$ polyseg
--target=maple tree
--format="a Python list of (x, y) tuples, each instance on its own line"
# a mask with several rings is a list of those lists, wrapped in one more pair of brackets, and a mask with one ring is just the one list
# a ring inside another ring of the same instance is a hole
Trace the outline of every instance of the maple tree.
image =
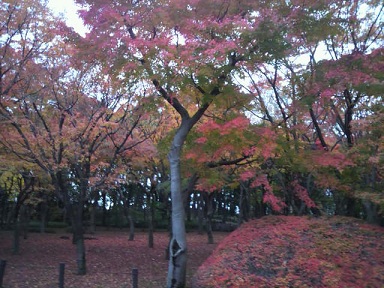
[[(146, 139), (150, 133), (150, 123), (158, 121), (144, 115), (147, 111), (132, 95), (131, 90), (134, 84), (120, 88), (115, 85), (115, 80), (102, 75), (96, 62), (86, 61), (75, 57), (76, 50), (74, 43), (80, 38), (60, 21), (51, 24), (56, 20), (40, 1), (27, 2), (17, 5), (11, 2), (6, 4), (1, 14), (4, 18), (2, 56), (0, 112), (2, 131), (0, 141), (2, 146), (22, 160), (35, 164), (48, 173), (56, 192), (72, 219), (73, 231), (73, 240), (77, 248), (78, 274), (86, 274), (83, 220), (84, 207), (90, 196), (90, 188), (99, 186), (111, 173), (118, 155), (125, 154)], [(147, 123), (145, 129), (138, 124), (141, 119), (145, 119)], [(31, 4), (34, 9), (28, 9)]]
[[(257, 104), (250, 111), (256, 120), (271, 126), (278, 135), (278, 156), (268, 160), (272, 169), (268, 175), (275, 175), (272, 185), (279, 183), (286, 206), (294, 208), (295, 214), (303, 210), (295, 204), (297, 197), (305, 202), (304, 194), (295, 192), (288, 187), (294, 187), (298, 178), (302, 187), (309, 186), (305, 189), (313, 194), (321, 192), (322, 188), (331, 188), (332, 184), (320, 175), (323, 167), (331, 166), (341, 171), (348, 165), (353, 165), (353, 159), (340, 146), (344, 147), (344, 142), (351, 146), (355, 137), (352, 123), (361, 123), (367, 115), (368, 107), (381, 100), (380, 87), (380, 79), (381, 53), (379, 48), (382, 41), (382, 3), (378, 1), (369, 2), (359, 1), (348, 3), (332, 1), (313, 4), (299, 4), (293, 1), (289, 4), (291, 18), (279, 19), (283, 14), (276, 13), (279, 20), (273, 24), (267, 22), (273, 34), (272, 38), (277, 48), (266, 55), (263, 65), (256, 66), (244, 65), (242, 74), (251, 85), (242, 85), (254, 98)], [(323, 48), (331, 55), (331, 60), (323, 61), (324, 53), (320, 53)], [(277, 11), (288, 13), (283, 3)], [(375, 58), (374, 63), (368, 60)], [(262, 42), (269, 46), (270, 42)], [(364, 112), (360, 113), (360, 106)], [(343, 189), (341, 183), (338, 188)]]
[[(22, 131), (22, 126), (29, 124), (20, 117), (23, 112), (30, 115), (28, 110), (24, 103), (31, 103), (39, 91), (38, 87), (34, 86), (42, 68), (42, 64), (45, 60), (43, 55), (50, 43), (54, 43), (54, 38), (48, 27), (53, 25), (54, 18), (43, 6), (32, 1), (24, 1), (18, 5), (12, 1), (5, 1), (1, 7), (0, 13), (1, 21), (1, 44), (0, 49), (1, 53), (0, 86), (0, 108), (1, 142), (4, 153), (12, 153), (16, 147), (10, 147), (9, 142), (11, 137)], [(3, 169), (2, 178), (2, 187), (6, 193), (11, 193), (16, 200), (14, 205), (13, 219), (15, 227), (14, 252), (18, 254), (19, 246), (19, 223), (20, 213), (33, 190), (35, 182), (39, 169), (34, 163), (23, 163), (27, 154), (21, 153), (16, 157), (8, 156), (3, 163), (8, 166)], [(17, 140), (16, 145), (20, 147), (22, 142), (28, 140), (23, 138), (19, 144)], [(32, 4), (32, 9), (26, 9), (28, 4)], [(12, 128), (16, 132), (11, 134)], [(57, 25), (60, 26), (60, 20)]]
[[(337, 193), (345, 195), (346, 203), (337, 203), (337, 207), (348, 206), (346, 214), (357, 215), (356, 207), (361, 198), (355, 188), (357, 184), (364, 191), (369, 185), (372, 193), (377, 194), (377, 189), (381, 184), (382, 177), (371, 165), (365, 165), (370, 162), (366, 157), (364, 162), (358, 160), (354, 151), (359, 150), (359, 155), (365, 157), (364, 140), (370, 134), (370, 125), (375, 126), (370, 114), (374, 114), (375, 119), (380, 119), (382, 114), (376, 107), (382, 100), (382, 78), (383, 52), (381, 47), (383, 39), (382, 29), (383, 21), (383, 4), (378, 1), (369, 2), (360, 1), (343, 6), (341, 10), (340, 32), (332, 37), (328, 37), (325, 41), (330, 60), (320, 61), (314, 65), (312, 89), (310, 93), (316, 93), (314, 105), (317, 119), (321, 117), (328, 119), (318, 127), (319, 135), (323, 129), (325, 135), (333, 133), (333, 137), (328, 137), (329, 149), (341, 151), (346, 156), (346, 161), (354, 165), (342, 172), (343, 176)], [(374, 142), (380, 146), (383, 137), (376, 133)], [(366, 181), (367, 175), (374, 175), (375, 185)], [(324, 153), (323, 159), (332, 165), (328, 153)], [(374, 148), (367, 154), (374, 153), (381, 151)], [(351, 180), (353, 174), (362, 176)], [(373, 167), (380, 167), (379, 161)], [(365, 126), (367, 122), (371, 124)]]
[[(11, 199), (15, 199), (12, 211), (12, 218), (14, 225), (13, 229), (14, 231), (14, 237), (13, 241), (12, 250), (14, 254), (18, 254), (20, 249), (20, 236), (22, 225), (25, 224), (20, 218), (25, 218), (25, 213), (26, 205), (31, 198), (34, 190), (35, 180), (32, 170), (27, 170), (27, 167), (21, 167), (17, 171), (17, 167), (13, 167), (13, 171), (9, 169), (1, 174), (0, 181), (0, 189), (7, 195), (5, 200)], [(24, 226), (24, 238), (26, 232)]]
[[(83, 38), (50, 13), (41, 1), (26, 0), (20, 2), (8, 1), (2, 6), (0, 92), (0, 149), (14, 154), (23, 162), (32, 163), (48, 173), (57, 195), (71, 215), (77, 249), (79, 274), (86, 273), (83, 220), (84, 210), (89, 208), (93, 224), (96, 211), (102, 199), (105, 221), (108, 200), (117, 216), (122, 202), (126, 218), (132, 223), (131, 204), (149, 213), (149, 243), (153, 242), (153, 221), (157, 207), (154, 200), (158, 198), (166, 215), (168, 207), (167, 191), (171, 193), (172, 235), (169, 245), (168, 287), (183, 287), (185, 283), (187, 252), (185, 219), (190, 217), (191, 202), (205, 203), (208, 238), (212, 243), (211, 222), (214, 212), (214, 200), (233, 192), (231, 211), (239, 210), (239, 222), (248, 219), (249, 207), (255, 203), (260, 214), (279, 213), (300, 215), (326, 213), (362, 215), (378, 223), (382, 212), (383, 162), (382, 120), (383, 44), (383, 4), (379, 1), (274, 1), (182, 1), (178, 0), (120, 1), (76, 0), (84, 9), (79, 12), (90, 32)], [(320, 205), (329, 201), (336, 207), (328, 210)]]
[[(101, 57), (116, 75), (125, 75), (134, 68), (146, 78), (146, 85), (151, 85), (178, 113), (181, 121), (172, 141), (168, 156), (170, 164), (172, 204), (172, 238), (170, 242), (170, 254), (169, 269), (167, 287), (183, 287), (185, 283), (186, 264), (187, 256), (184, 217), (183, 196), (181, 192), (180, 158), (181, 150), (189, 132), (200, 119), (217, 96), (226, 97), (223, 89), (231, 72), (239, 60), (236, 52), (231, 53), (234, 42), (226, 42), (217, 26), (227, 27), (234, 30), (233, 20), (242, 22), (240, 6), (224, 5), (220, 4), (222, 10), (217, 14), (207, 8), (212, 7), (213, 3), (198, 2), (193, 5), (177, 1), (168, 3), (152, 2), (150, 6), (139, 2), (125, 3), (119, 6), (112, 3), (101, 3), (94, 1), (77, 1), (81, 4), (89, 4), (88, 9), (81, 12), (86, 25), (91, 25), (91, 30), (87, 37), (92, 44), (100, 46), (100, 51), (104, 50), (108, 53), (112, 53), (111, 58)], [(196, 99), (193, 110), (188, 110), (194, 97)], [(217, 37), (208, 33), (210, 25)], [(223, 57), (215, 57), (219, 52), (223, 53)], [(199, 21), (205, 21), (205, 25), (200, 25)], [(145, 15), (146, 22), (140, 19)], [(178, 14), (182, 16), (175, 19)], [(198, 8), (198, 13), (193, 12)], [(105, 34), (108, 40), (104, 39)]]
[[(173, 231), (170, 247), (171, 260), (169, 264), (168, 287), (184, 285), (186, 254), (183, 201), (180, 164), (181, 149), (188, 136), (203, 115), (222, 108), (228, 100), (243, 94), (235, 80), (241, 77), (242, 81), (255, 84), (247, 91), (255, 96), (257, 116), (260, 110), (278, 136), (280, 147), (274, 153), (280, 153), (280, 157), (273, 161), (274, 180), (282, 189), (285, 200), (281, 203), (275, 196), (267, 174), (260, 172), (253, 185), (264, 187), (264, 199), (277, 209), (295, 205), (296, 197), (309, 208), (314, 206), (303, 183), (310, 182), (312, 173), (302, 173), (306, 161), (297, 162), (296, 154), (305, 155), (303, 137), (307, 137), (309, 144), (315, 144), (318, 139), (324, 150), (329, 148), (319, 124), (318, 109), (303, 104), (306, 114), (300, 106), (300, 102), (309, 102), (314, 86), (299, 92), (300, 87), (307, 85), (304, 65), (300, 65), (298, 70), (293, 70), (297, 64), (291, 60), (305, 54), (310, 56), (310, 66), (316, 64), (313, 57), (319, 44), (342, 38), (343, 25), (357, 15), (352, 5), (345, 7), (342, 1), (329, 1), (303, 4), (296, 1), (271, 1), (267, 3), (212, 1), (208, 3), (201, 1), (188, 2), (178, 1), (152, 1), (150, 5), (140, 2), (107, 3), (96, 1), (78, 1), (86, 8), (80, 13), (91, 32), (85, 38), (89, 43), (98, 47), (98, 57), (108, 72), (127, 81), (133, 77), (140, 77), (144, 88), (154, 91), (179, 113), (180, 123), (172, 139), (168, 156), (170, 164), (172, 205), (172, 227)], [(378, 15), (372, 23), (368, 38), (379, 39), (380, 33)], [(262, 92), (269, 94), (271, 90), (274, 107), (269, 108)], [(379, 1), (363, 3), (374, 9), (381, 6)], [(317, 104), (321, 105), (326, 98), (326, 93), (322, 93)], [(349, 130), (344, 129), (347, 140), (351, 144)], [(306, 136), (314, 130), (316, 134), (315, 138)], [(309, 118), (312, 122), (311, 129), (306, 128)], [(199, 145), (204, 143), (205, 138), (198, 138)], [(260, 75), (265, 80), (262, 84), (256, 75)], [(310, 72), (319, 70), (316, 65)], [(349, 122), (342, 125), (349, 128)], [(288, 173), (286, 168), (293, 170)]]

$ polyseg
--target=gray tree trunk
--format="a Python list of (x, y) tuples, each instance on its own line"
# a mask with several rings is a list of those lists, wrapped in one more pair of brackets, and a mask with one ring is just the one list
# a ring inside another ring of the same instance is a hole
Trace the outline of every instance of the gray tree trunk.
[(77, 268), (77, 274), (80, 275), (85, 275), (86, 273), (86, 266), (85, 245), (84, 240), (83, 221), (82, 212), (83, 214), (82, 201), (79, 201), (82, 203), (77, 203), (73, 208), (73, 224), (72, 222), (73, 230), (73, 242), (76, 246)]
[(206, 229), (208, 240), (208, 244), (214, 244), (213, 234), (212, 229), (213, 208), (213, 193), (207, 192), (203, 192), (206, 193), (206, 217)]
[(174, 138), (170, 152), (168, 156), (170, 165), (171, 185), (172, 215), (172, 235), (169, 247), (169, 261), (167, 283), (168, 288), (174, 288), (185, 287), (186, 281), (187, 247), (185, 225), (185, 214), (183, 197), (181, 187), (180, 158), (181, 148), (186, 136), (188, 132), (182, 125), (174, 137)]
[(134, 220), (131, 214), (131, 211), (129, 201), (126, 197), (123, 197), (123, 204), (124, 202), (123, 212), (129, 224), (129, 241), (133, 241), (134, 239), (135, 233)]
[[(209, 94), (200, 87), (198, 89), (202, 94), (211, 96), (211, 99), (201, 105), (191, 118), (189, 113), (176, 97), (173, 97), (162, 87), (157, 79), (152, 79), (153, 83), (159, 93), (178, 113), (182, 118), (181, 123), (173, 139), (168, 157), (170, 165), (171, 187), (172, 215), (172, 235), (169, 247), (170, 254), (167, 281), (167, 287), (172, 288), (185, 287), (186, 281), (187, 246), (186, 239), (184, 202), (181, 187), (180, 154), (184, 143), (189, 132), (204, 114), (208, 108), (214, 96), (220, 94), (219, 87), (215, 87)], [(219, 81), (221, 85), (225, 81), (220, 78)]]
[(154, 248), (154, 218), (155, 214), (153, 201), (152, 197), (153, 197), (152, 191), (148, 193), (147, 194), (147, 204), (149, 212), (148, 215), (149, 215), (148, 220), (148, 247), (150, 248)]
[(44, 198), (40, 205), (40, 233), (45, 233), (46, 229), (47, 220), (48, 208), (47, 202), (45, 198), (46, 198), (44, 195)]
[(96, 233), (96, 211), (97, 203), (96, 201), (90, 205), (90, 233), (92, 234)]
[(13, 235), (13, 238), (12, 253), (15, 255), (19, 254), (20, 248), (20, 224), (19, 219), (15, 219)]
[(198, 234), (202, 235), (204, 233), (203, 229), (204, 211), (204, 203), (203, 192), (201, 192), (199, 193), (198, 206)]
[(133, 241), (134, 240), (135, 232), (133, 217), (130, 215), (128, 216), (129, 224), (129, 241)]

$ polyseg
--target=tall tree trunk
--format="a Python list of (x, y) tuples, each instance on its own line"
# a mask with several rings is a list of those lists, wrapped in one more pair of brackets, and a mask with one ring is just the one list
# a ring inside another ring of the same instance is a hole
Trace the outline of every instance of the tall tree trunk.
[(107, 210), (106, 205), (107, 207), (106, 198), (106, 194), (104, 191), (102, 194), (102, 201), (103, 205), (102, 214), (102, 224), (104, 227), (107, 226)]
[(40, 233), (45, 233), (47, 221), (48, 207), (47, 203), (46, 196), (44, 196), (43, 200), (40, 204)]
[(20, 246), (20, 224), (19, 219), (15, 219), (14, 225), (13, 242), (12, 249), (12, 253), (15, 255), (19, 254)]
[(172, 235), (169, 247), (169, 262), (167, 282), (167, 288), (176, 288), (185, 287), (186, 281), (187, 247), (185, 225), (185, 214), (183, 197), (181, 187), (180, 160), (181, 145), (182, 145), (185, 139), (179, 139), (180, 136), (176, 133), (171, 150), (168, 156), (170, 164), (171, 184), (172, 215)]
[(198, 206), (198, 234), (202, 235), (203, 233), (203, 228), (204, 210), (204, 202), (203, 193), (201, 192), (199, 193)]
[(90, 204), (90, 233), (93, 234), (96, 232), (96, 214), (97, 202), (95, 199), (95, 202)]
[(83, 220), (83, 216), (82, 218), (83, 210), (83, 205), (82, 201), (78, 201), (81, 203), (78, 203), (72, 208), (73, 214), (72, 224), (73, 228), (73, 242), (76, 246), (77, 271), (78, 276), (79, 275), (85, 275), (86, 273), (86, 268), (85, 245), (84, 241)]
[(19, 254), (20, 246), (20, 235), (21, 225), (20, 216), (21, 204), (17, 202), (14, 209), (13, 216), (13, 222), (14, 228), (12, 249), (12, 253), (15, 255)]
[(213, 208), (213, 199), (214, 194), (213, 193), (209, 193), (203, 192), (206, 193), (206, 207), (207, 211), (206, 218), (206, 228), (208, 240), (208, 244), (213, 244), (214, 242), (212, 230), (212, 226)]
[(243, 212), (244, 214), (243, 207), (244, 192), (244, 188), (243, 185), (240, 185), (240, 189), (239, 202), (239, 207), (238, 222), (238, 226), (240, 226), (243, 222), (244, 218), (243, 217)]
[[(160, 94), (178, 113), (181, 117), (181, 123), (173, 139), (168, 157), (170, 165), (171, 187), (172, 215), (172, 235), (169, 247), (170, 254), (169, 265), (167, 280), (167, 287), (171, 288), (185, 287), (186, 279), (187, 247), (186, 239), (184, 201), (181, 186), (180, 156), (183, 145), (189, 132), (192, 128), (202, 117), (213, 99), (209, 100), (202, 104), (191, 118), (186, 108), (181, 104), (177, 98), (172, 96), (162, 87), (157, 79), (153, 79), (153, 84)], [(212, 97), (217, 96), (220, 92), (219, 87), (215, 86), (209, 94), (201, 88), (199, 90), (202, 94), (211, 96)], [(224, 79), (220, 78), (218, 83), (223, 84)]]
[(131, 212), (129, 200), (125, 197), (123, 197), (123, 202), (124, 206), (123, 208), (123, 212), (129, 224), (129, 241), (133, 241), (134, 239), (135, 234), (134, 223), (133, 216), (132, 218)]
[(20, 212), (21, 216), (20, 218), (21, 222), (21, 228), (23, 235), (23, 239), (28, 239), (28, 234), (30, 218), (30, 207), (25, 205), (23, 205)]
[(129, 222), (129, 241), (133, 241), (134, 239), (135, 234), (135, 230), (134, 223), (132, 215), (129, 214), (128, 218)]
[(191, 220), (191, 204), (190, 206), (191, 198), (191, 194), (190, 194), (186, 195), (186, 197), (185, 205), (186, 213), (187, 221), (190, 222)]
[(148, 220), (148, 246), (149, 248), (153, 248), (154, 246), (154, 213), (154, 208), (153, 201), (152, 196), (153, 198), (153, 193), (151, 190), (148, 194), (147, 192), (147, 203), (149, 212), (148, 215), (149, 215)]
[(366, 217), (366, 221), (371, 224), (373, 224), (380, 225), (383, 219), (380, 214), (379, 211), (379, 206), (371, 201), (369, 200), (363, 200), (362, 202), (365, 212)]

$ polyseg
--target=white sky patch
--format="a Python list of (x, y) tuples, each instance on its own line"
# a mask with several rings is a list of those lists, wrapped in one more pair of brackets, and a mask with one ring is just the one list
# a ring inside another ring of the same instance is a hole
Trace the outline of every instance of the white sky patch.
[(80, 7), (75, 4), (74, 0), (49, 0), (48, 3), (48, 7), (53, 10), (53, 12), (57, 15), (62, 15), (66, 21), (67, 25), (74, 28), (76, 32), (83, 36), (88, 32), (88, 30), (84, 25), (77, 13), (78, 8)]

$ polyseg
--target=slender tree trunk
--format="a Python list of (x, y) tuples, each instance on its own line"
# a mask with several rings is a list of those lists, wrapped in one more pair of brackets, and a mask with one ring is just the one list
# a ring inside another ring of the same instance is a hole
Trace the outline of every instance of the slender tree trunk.
[(107, 206), (106, 200), (107, 202), (106, 197), (106, 193), (103, 193), (102, 196), (103, 209), (102, 210), (102, 224), (104, 227), (107, 226), (107, 211), (106, 204)]
[[(167, 287), (171, 288), (185, 287), (186, 279), (187, 247), (186, 239), (184, 201), (181, 186), (180, 156), (182, 147), (189, 132), (204, 114), (210, 105), (211, 101), (202, 104), (191, 118), (186, 108), (179, 102), (177, 98), (173, 97), (162, 87), (157, 79), (152, 79), (153, 83), (161, 96), (178, 112), (181, 117), (181, 123), (173, 139), (168, 157), (170, 165), (171, 187), (172, 215), (172, 235), (169, 247), (170, 254), (169, 265), (167, 280)], [(213, 97), (221, 93), (217, 86), (208, 94)], [(202, 94), (207, 94), (201, 87), (199, 90)], [(222, 85), (224, 80), (220, 78), (219, 81)]]
[(186, 213), (187, 221), (189, 221), (190, 223), (191, 219), (191, 209), (190, 205), (191, 199), (191, 194), (188, 194), (186, 198), (185, 205)]
[(20, 248), (20, 223), (18, 219), (15, 219), (14, 225), (13, 242), (12, 249), (12, 253), (15, 255), (19, 254)]
[(384, 217), (380, 217), (379, 209), (378, 205), (369, 200), (363, 200), (362, 203), (365, 211), (366, 217), (367, 222), (373, 224), (380, 225), (383, 218)]
[(181, 146), (183, 143), (185, 138), (181, 137), (178, 132), (175, 136), (171, 150), (168, 156), (170, 164), (171, 186), (172, 212), (172, 235), (169, 247), (169, 262), (167, 282), (167, 288), (176, 288), (185, 287), (186, 281), (187, 248), (185, 225), (185, 213), (183, 197), (181, 187), (180, 160)]
[(20, 233), (21, 227), (20, 215), (21, 205), (18, 203), (16, 203), (13, 214), (13, 219), (14, 231), (13, 236), (12, 253), (15, 255), (19, 254), (20, 250)]
[(153, 224), (154, 218), (154, 208), (152, 196), (152, 191), (148, 193), (147, 194), (147, 203), (149, 212), (148, 215), (149, 215), (148, 220), (148, 246), (149, 248), (153, 248), (154, 246), (154, 222)]
[(240, 188), (239, 203), (239, 207), (238, 222), (238, 226), (240, 226), (243, 222), (244, 219), (243, 214), (244, 213), (243, 209), (244, 189), (242, 184), (241, 183)]
[(21, 228), (23, 235), (23, 239), (28, 239), (28, 234), (30, 218), (30, 207), (23, 205), (21, 209)]
[(91, 203), (90, 208), (90, 233), (93, 234), (96, 232), (96, 211), (97, 203), (96, 201), (93, 203)]
[(201, 192), (199, 193), (198, 206), (198, 234), (202, 235), (204, 233), (203, 230), (204, 230), (203, 228), (204, 210), (204, 204), (203, 193)]
[(83, 205), (81, 200), (80, 202), (82, 203), (77, 203), (77, 205), (74, 205), (73, 210), (73, 219), (72, 223), (73, 229), (73, 241), (76, 246), (77, 271), (78, 276), (79, 275), (85, 275), (86, 273), (86, 268), (85, 245), (84, 241), (83, 220), (83, 216), (82, 218), (83, 210)]
[(124, 207), (123, 212), (129, 224), (129, 241), (133, 241), (134, 239), (134, 235), (135, 233), (133, 217), (132, 218), (131, 211), (129, 201), (129, 200), (124, 197), (123, 198)]
[(206, 228), (208, 240), (208, 244), (213, 244), (214, 242), (212, 230), (212, 226), (213, 208), (213, 193), (209, 193), (203, 192), (206, 193), (206, 205), (207, 209), (206, 220)]
[(40, 204), (40, 233), (45, 233), (47, 221), (48, 207), (46, 199), (45, 198), (47, 197), (44, 197), (44, 199)]
[(135, 234), (135, 230), (134, 223), (132, 215), (130, 215), (128, 216), (129, 222), (129, 241), (133, 241), (134, 239)]

